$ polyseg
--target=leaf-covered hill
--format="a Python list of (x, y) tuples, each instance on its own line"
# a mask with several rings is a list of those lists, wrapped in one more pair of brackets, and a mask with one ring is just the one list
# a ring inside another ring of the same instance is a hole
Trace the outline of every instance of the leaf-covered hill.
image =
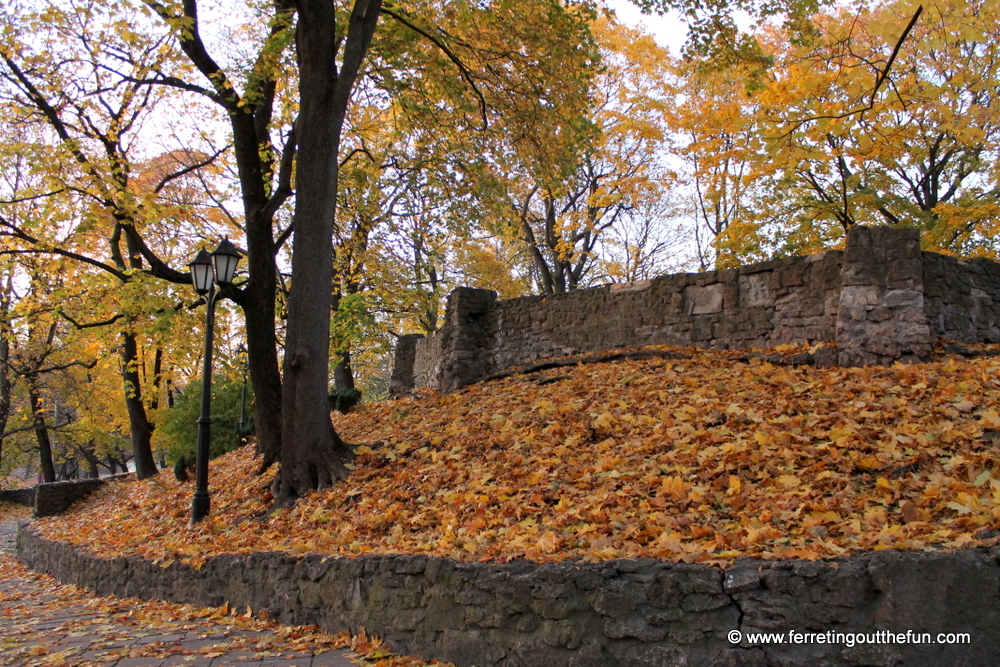
[(758, 358), (740, 361), (737, 353), (684, 349), (690, 360), (639, 359), (555, 369), (481, 384), (444, 396), (424, 391), (419, 397), (371, 404), (334, 421), (343, 438), (358, 445), (352, 476), (346, 482), (266, 516), (271, 475), (257, 477), (250, 447), (212, 463), (213, 515), (195, 530), (187, 527), (192, 488), (164, 475), (148, 481), (114, 484), (66, 515), (41, 521), (43, 532), (105, 554), (137, 553), (154, 559), (199, 562), (213, 553), (264, 550), (341, 554), (420, 552), (462, 559), (604, 559), (641, 556), (722, 564), (740, 556), (826, 558), (864, 549), (961, 547), (991, 542), (1000, 519), (1000, 442), (990, 438), (1000, 427), (1000, 360), (947, 358), (927, 364), (825, 369), (774, 365)]

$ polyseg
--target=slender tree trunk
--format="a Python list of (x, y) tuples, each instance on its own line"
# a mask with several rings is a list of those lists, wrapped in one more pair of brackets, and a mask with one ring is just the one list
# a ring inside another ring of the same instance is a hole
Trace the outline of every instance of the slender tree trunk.
[(5, 298), (0, 304), (0, 310), (5, 318), (1, 324), (3, 329), (0, 333), (0, 463), (2, 463), (4, 436), (10, 413), (12, 387), (10, 369), (8, 364), (10, 351), (9, 341), (6, 329), (6, 317), (8, 302)]
[(158, 473), (151, 447), (152, 426), (148, 419), (142, 397), (140, 380), (138, 370), (138, 349), (135, 335), (127, 332), (123, 332), (121, 349), (122, 371), (126, 406), (129, 418), (133, 454), (136, 466), (136, 473), (138, 480), (154, 476)]
[(53, 462), (51, 442), (44, 416), (42, 398), (33, 378), (28, 382), (29, 401), (32, 414), (34, 430), (39, 451), (40, 467), (44, 482), (49, 483), (56, 481), (56, 474)]
[(351, 352), (349, 347), (346, 346), (341, 353), (334, 369), (334, 388), (340, 390), (355, 389), (355, 383), (351, 361)]
[(154, 411), (158, 409), (160, 402), (161, 387), (163, 383), (162, 371), (163, 353), (162, 348), (157, 347), (154, 353), (153, 374), (153, 395), (150, 401), (150, 409)]
[(274, 295), (257, 295), (256, 284), (247, 288), (248, 298), (243, 308), (246, 322), (249, 376), (256, 399), (254, 403), (254, 420), (258, 454), (262, 454), (261, 470), (265, 469), (279, 460), (282, 428), (281, 412), (282, 400), (282, 383), (277, 355), (277, 341), (275, 333), (275, 318)]
[(307, 491), (326, 487), (347, 476), (345, 465), (352, 453), (336, 434), (331, 424), (327, 393), (329, 369), (330, 315), (332, 295), (333, 264), (332, 237), (337, 191), (339, 140), (351, 93), (377, 24), (382, 0), (355, 0), (350, 20), (339, 73), (337, 67), (338, 47), (334, 4), (326, 0), (300, 0), (296, 3), (299, 13), (297, 44), (300, 78), (299, 146), (292, 263), (292, 273), (282, 395), (281, 469), (275, 496), (277, 504), (288, 504)]
[[(339, 390), (354, 389), (355, 387), (349, 343), (344, 343), (336, 347), (341, 350), (336, 354), (334, 370), (334, 381), (333, 386), (335, 390)], [(339, 308), (341, 302), (342, 296), (339, 290), (332, 297), (331, 311), (336, 312)]]

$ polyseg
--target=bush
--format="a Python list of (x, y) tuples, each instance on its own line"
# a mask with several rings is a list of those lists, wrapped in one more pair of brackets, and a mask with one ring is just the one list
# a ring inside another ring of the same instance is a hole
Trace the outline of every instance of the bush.
[(334, 389), (330, 391), (328, 398), (331, 410), (336, 410), (342, 413), (347, 413), (361, 401), (362, 393), (356, 389)]
[[(175, 401), (174, 407), (161, 412), (162, 417), (154, 432), (154, 446), (165, 453), (168, 461), (174, 464), (183, 454), (190, 462), (196, 458), (199, 422), (201, 410), (201, 380), (189, 381)], [(253, 433), (252, 410), (252, 394), (249, 384), (247, 388), (247, 425), (243, 433), (237, 434), (241, 406), (242, 378), (216, 377), (212, 387), (210, 457), (214, 458), (234, 449), (245, 438)]]

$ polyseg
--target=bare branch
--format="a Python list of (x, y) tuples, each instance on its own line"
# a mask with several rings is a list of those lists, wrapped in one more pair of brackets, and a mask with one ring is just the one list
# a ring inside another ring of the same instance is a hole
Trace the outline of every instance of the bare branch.
[(174, 172), (163, 177), (154, 189), (153, 192), (157, 194), (170, 182), (187, 174), (197, 170), (212, 163), (224, 152), (230, 147), (227, 145), (204, 160), (186, 167), (176, 172)]
[(67, 190), (65, 188), (53, 191), (30, 196), (18, 197), (8, 200), (0, 200), (0, 205), (9, 205), (31, 201), (61, 194)]
[(886, 65), (879, 73), (867, 105), (863, 107), (839, 114), (825, 115), (818, 115), (794, 121), (793, 127), (779, 138), (784, 139), (788, 137), (804, 124), (818, 120), (839, 120), (855, 115), (862, 115), (874, 108), (876, 95), (884, 82), (904, 42), (917, 21), (923, 10), (923, 5), (920, 4), (895, 45)]

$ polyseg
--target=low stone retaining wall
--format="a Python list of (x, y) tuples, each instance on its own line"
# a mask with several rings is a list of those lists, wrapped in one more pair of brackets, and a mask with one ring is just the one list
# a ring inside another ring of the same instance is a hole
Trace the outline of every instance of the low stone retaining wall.
[(34, 486), (29, 488), (11, 489), (0, 491), (0, 502), (5, 502), (29, 506), (34, 506), (35, 492)]
[(120, 473), (115, 475), (99, 478), (72, 480), (38, 484), (34, 487), (23, 489), (0, 491), (0, 500), (34, 507), (33, 515), (37, 518), (56, 515), (63, 513), (75, 502), (84, 498), (98, 489), (106, 482), (127, 477), (133, 473)]
[[(829, 562), (744, 560), (726, 569), (645, 559), (584, 563), (463, 563), (426, 556), (364, 556), (353, 559), (261, 553), (209, 558), (199, 570), (175, 563), (165, 568), (135, 557), (100, 559), (38, 536), (23, 522), (18, 531), (17, 554), (29, 567), (105, 595), (132, 596), (208, 606), (265, 609), (282, 623), (317, 624), (327, 631), (359, 630), (382, 637), (395, 651), (454, 662), (458, 667), (846, 667), (991, 666), (1000, 663), (1000, 548), (968, 550), (956, 553), (881, 551)], [(747, 646), (750, 632), (790, 633), (800, 641)], [(936, 643), (939, 633), (969, 633), (965, 643)], [(818, 634), (866, 632), (862, 642)], [(731, 645), (729, 633), (740, 630), (744, 643)], [(926, 643), (906, 643), (908, 632)]]

